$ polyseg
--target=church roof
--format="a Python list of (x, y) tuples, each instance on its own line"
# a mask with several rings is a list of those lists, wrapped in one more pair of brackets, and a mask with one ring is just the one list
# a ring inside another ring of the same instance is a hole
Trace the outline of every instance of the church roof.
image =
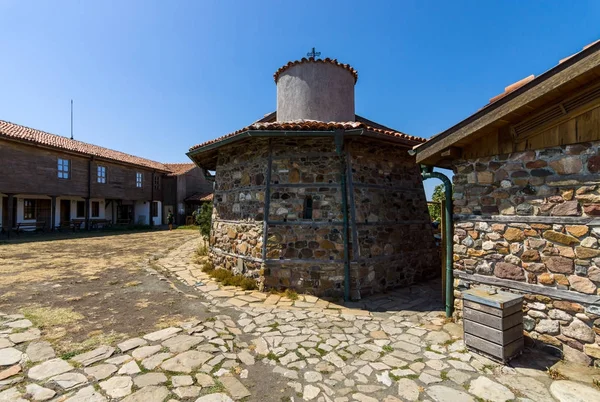
[(354, 77), (355, 84), (357, 82), (358, 76), (358, 72), (352, 67), (348, 64), (344, 64), (339, 62), (335, 59), (326, 58), (324, 59), (315, 59), (313, 56), (308, 58), (302, 58), (301, 60), (291, 61), (286, 64), (278, 69), (274, 74), (274, 81), (277, 83), (279, 76), (288, 69), (294, 66), (299, 64), (310, 63), (323, 63), (330, 64), (341, 67), (349, 71)]
[(416, 145), (426, 142), (426, 139), (409, 135), (376, 123), (356, 115), (356, 121), (344, 122), (323, 122), (311, 120), (299, 120), (287, 122), (280, 122), (274, 121), (275, 117), (275, 111), (254, 123), (241, 129), (212, 140), (191, 147), (190, 152), (206, 146), (215, 144), (234, 137), (240, 136), (249, 131), (334, 131), (337, 129), (351, 130), (356, 129), (364, 129), (371, 132), (385, 135), (410, 142)]

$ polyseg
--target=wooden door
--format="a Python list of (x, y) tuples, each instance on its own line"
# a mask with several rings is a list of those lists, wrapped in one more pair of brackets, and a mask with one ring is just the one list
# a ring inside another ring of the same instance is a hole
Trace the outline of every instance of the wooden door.
[(61, 200), (60, 203), (60, 223), (68, 221), (72, 220), (71, 219), (71, 201), (69, 200)]

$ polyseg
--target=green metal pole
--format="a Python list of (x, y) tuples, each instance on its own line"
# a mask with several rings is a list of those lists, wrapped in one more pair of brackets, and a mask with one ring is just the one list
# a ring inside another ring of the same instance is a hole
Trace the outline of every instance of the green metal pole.
[(348, 205), (347, 201), (346, 176), (347, 168), (346, 170), (344, 153), (343, 140), (344, 130), (336, 130), (335, 137), (336, 152), (340, 158), (341, 188), (343, 223), (343, 230), (342, 235), (344, 246), (344, 301), (350, 301), (350, 266), (349, 255), (348, 232), (349, 225), (348, 220)]
[(452, 317), (454, 306), (453, 283), (453, 243), (452, 202), (452, 184), (449, 178), (444, 174), (437, 172), (433, 172), (431, 168), (429, 167), (422, 166), (422, 176), (424, 180), (432, 178), (436, 178), (442, 181), (444, 185), (446, 202), (445, 205), (445, 220), (446, 224), (444, 228), (445, 232), (444, 236), (446, 241), (446, 284), (445, 282), (446, 293), (445, 308), (447, 317)]

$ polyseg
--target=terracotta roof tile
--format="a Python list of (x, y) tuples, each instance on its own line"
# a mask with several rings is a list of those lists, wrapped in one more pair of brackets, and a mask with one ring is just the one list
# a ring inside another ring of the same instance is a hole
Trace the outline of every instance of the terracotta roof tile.
[(278, 69), (274, 74), (274, 81), (277, 82), (280, 75), (284, 72), (291, 67), (299, 64), (308, 63), (328, 63), (334, 65), (339, 66), (349, 71), (354, 77), (356, 83), (358, 76), (358, 72), (352, 67), (348, 64), (344, 64), (339, 62), (335, 59), (326, 58), (324, 59), (316, 59), (312, 57), (308, 58), (302, 58), (301, 60), (291, 61), (286, 64)]
[(193, 163), (164, 163), (164, 166), (170, 171), (172, 175), (178, 175), (186, 173), (196, 167), (197, 166)]
[(201, 202), (208, 201), (212, 201), (213, 199), (214, 194), (212, 193), (196, 193), (186, 198), (184, 201), (197, 201)]
[(190, 151), (234, 137), (248, 131), (265, 131), (269, 130), (276, 131), (333, 131), (337, 129), (344, 129), (348, 130), (355, 129), (364, 129), (369, 131), (415, 142), (415, 144), (427, 142), (422, 138), (406, 134), (396, 131), (373, 127), (359, 121), (351, 122), (323, 122), (311, 120), (298, 120), (287, 122), (269, 122), (255, 123), (236, 131), (218, 138), (190, 147)]
[(506, 87), (505, 88), (504, 92), (490, 99), (489, 103), (492, 103), (502, 98), (510, 93), (514, 91), (535, 79), (535, 75), (529, 75), (529, 76), (514, 83)]
[(0, 138), (3, 137), (51, 147), (81, 154), (94, 156), (120, 162), (144, 167), (164, 171), (170, 171), (164, 164), (124, 153), (95, 145), (75, 140), (65, 137), (30, 128), (9, 122), (0, 120)]
[[(536, 78), (533, 74), (527, 77), (510, 85), (505, 88), (504, 92), (491, 98), (489, 101), (490, 102), (483, 107), (485, 107), (503, 98), (518, 89), (532, 81)], [(562, 59), (558, 63), (559, 65), (568, 60), (579, 53), (585, 50), (599, 42), (600, 40), (597, 40), (583, 47), (581, 51), (573, 54)]]

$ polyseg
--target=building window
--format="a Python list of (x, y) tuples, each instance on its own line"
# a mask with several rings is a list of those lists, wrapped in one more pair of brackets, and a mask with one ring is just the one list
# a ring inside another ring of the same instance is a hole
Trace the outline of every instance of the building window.
[(97, 182), (100, 183), (106, 183), (106, 178), (107, 168), (104, 166), (97, 166)]
[(36, 219), (36, 200), (34, 199), (24, 199), (24, 214), (23, 219), (26, 220), (31, 220)]
[(96, 218), (100, 216), (100, 205), (99, 201), (92, 201), (91, 204), (91, 216), (94, 218)]
[(70, 172), (69, 160), (59, 158), (58, 161), (58, 178), (64, 179), (68, 179), (69, 178)]
[(80, 218), (85, 216), (85, 202), (83, 201), (77, 201), (76, 215)]
[(155, 177), (154, 175), (154, 189), (160, 189), (160, 176), (156, 175)]
[(151, 215), (154, 219), (154, 217), (158, 217), (158, 203), (157, 201), (153, 201), (151, 205)]
[(311, 196), (307, 196), (304, 200), (303, 213), (303, 219), (312, 219), (313, 211), (313, 200)]
[(137, 188), (141, 188), (142, 187), (143, 179), (143, 174), (140, 172), (136, 172), (136, 186)]

